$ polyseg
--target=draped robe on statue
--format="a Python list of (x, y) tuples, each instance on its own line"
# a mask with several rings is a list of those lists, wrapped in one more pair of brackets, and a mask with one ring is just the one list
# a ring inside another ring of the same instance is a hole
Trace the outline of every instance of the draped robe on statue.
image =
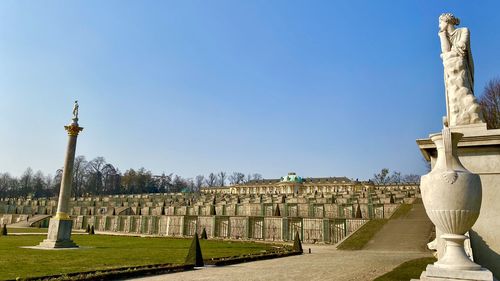
[(448, 36), (451, 46), (451, 50), (442, 54), (444, 68), (445, 84), (446, 90), (448, 119), (450, 126), (465, 125), (482, 122), (480, 109), (474, 96), (474, 68), (470, 44), (470, 31), (466, 28), (457, 28)]

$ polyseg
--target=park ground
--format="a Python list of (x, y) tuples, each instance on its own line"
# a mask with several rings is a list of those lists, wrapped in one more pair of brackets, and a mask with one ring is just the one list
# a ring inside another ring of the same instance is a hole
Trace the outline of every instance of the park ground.
[[(26, 246), (35, 246), (47, 237), (44, 235), (12, 235), (0, 236), (0, 263), (0, 280), (30, 277), (108, 269), (112, 268), (153, 264), (183, 264), (192, 239), (158, 238), (148, 238), (124, 236), (92, 235), (73, 235), (72, 238), (81, 248), (76, 250), (41, 250), (25, 248), (20, 248)], [(238, 256), (243, 254), (258, 253), (275, 248), (272, 244), (207, 240), (200, 240), (204, 259), (223, 257)]]
[[(382, 281), (401, 281), (419, 277), (421, 272), (425, 269), (425, 265), (434, 261), (432, 254), (425, 247), (432, 229), (432, 225), (426, 214), (421, 200), (417, 200), (414, 204), (404, 206), (389, 220), (377, 222), (360, 230), (358, 237), (353, 237), (346, 248), (353, 248), (349, 250), (339, 250), (329, 245), (303, 245), (305, 254), (301, 256), (296, 256), (270, 260), (260, 261), (221, 267), (206, 267), (191, 271), (134, 279), (144, 281), (179, 280), (298, 280), (368, 281), (376, 279)], [(408, 261), (414, 261), (399, 270), (393, 271), (396, 267)], [(358, 242), (364, 240), (363, 244)]]

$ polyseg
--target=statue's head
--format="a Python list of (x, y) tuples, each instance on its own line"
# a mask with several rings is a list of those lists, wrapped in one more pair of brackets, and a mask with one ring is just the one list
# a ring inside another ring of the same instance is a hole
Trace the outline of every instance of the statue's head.
[(460, 23), (460, 19), (454, 16), (453, 14), (449, 13), (444, 13), (440, 15), (439, 19), (440, 23), (450, 24), (453, 26), (459, 25)]

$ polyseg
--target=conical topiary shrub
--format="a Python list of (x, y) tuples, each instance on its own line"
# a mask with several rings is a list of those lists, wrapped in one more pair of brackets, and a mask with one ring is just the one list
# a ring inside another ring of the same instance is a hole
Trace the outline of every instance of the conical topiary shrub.
[(298, 252), (303, 253), (303, 250), (301, 242), (298, 231), (297, 231), (295, 235), (294, 242), (292, 249), (294, 252)]
[(0, 235), (3, 236), (7, 236), (8, 234), (6, 224), (3, 224), (2, 231), (1, 229)]
[(201, 239), (205, 240), (208, 239), (207, 235), (206, 230), (207, 229), (203, 228), (200, 238)]
[(196, 231), (195, 233), (192, 242), (185, 261), (185, 264), (194, 264), (194, 266), (199, 267), (205, 266), (204, 265), (204, 264), (200, 245)]
[(356, 218), (362, 218), (362, 214), (359, 203), (358, 203), (356, 212), (355, 217)]
[(274, 216), (281, 216), (280, 207), (279, 209), (279, 204), (276, 204), (276, 208), (274, 214)]
[(90, 233), (90, 229), (91, 229), (89, 224), (87, 224), (86, 231), (86, 233)]
[(94, 225), (92, 225), (89, 232), (90, 235), (94, 235), (95, 234)]

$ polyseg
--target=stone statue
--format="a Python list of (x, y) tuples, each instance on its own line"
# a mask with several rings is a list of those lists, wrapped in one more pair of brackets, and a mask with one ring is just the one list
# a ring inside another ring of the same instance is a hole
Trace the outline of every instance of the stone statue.
[(444, 77), (446, 93), (447, 117), (447, 122), (450, 127), (458, 125), (466, 125), (478, 123), (483, 123), (481, 112), (478, 104), (474, 95), (474, 68), (470, 44), (470, 31), (466, 28), (455, 28), (461, 21), (452, 14), (446, 13), (439, 16), (439, 36), (441, 44), (442, 57), (444, 68)]
[(79, 107), (77, 99), (74, 104), (73, 113), (73, 119), (79, 120), (78, 119), (78, 113)]

